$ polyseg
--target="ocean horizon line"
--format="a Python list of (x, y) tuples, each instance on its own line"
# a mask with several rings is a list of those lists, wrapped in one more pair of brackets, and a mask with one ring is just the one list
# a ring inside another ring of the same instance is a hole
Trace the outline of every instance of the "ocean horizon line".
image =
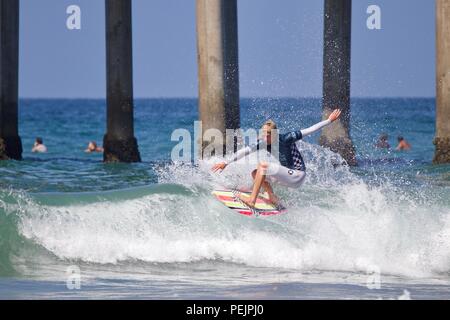
[[(41, 97), (19, 97), (19, 101), (22, 100), (106, 100), (106, 97)], [(290, 99), (314, 99), (312, 100), (322, 99), (322, 97), (306, 96), (276, 96), (272, 97), (268, 96), (260, 96), (254, 97), (244, 96), (239, 98), (242, 100), (255, 100), (262, 99), (260, 100), (271, 99), (277, 100)], [(436, 96), (355, 96), (350, 99), (370, 99), (374, 100), (381, 99), (436, 99)], [(134, 100), (179, 100), (183, 99), (190, 100), (198, 100), (198, 97), (178, 96), (172, 97), (135, 97)]]

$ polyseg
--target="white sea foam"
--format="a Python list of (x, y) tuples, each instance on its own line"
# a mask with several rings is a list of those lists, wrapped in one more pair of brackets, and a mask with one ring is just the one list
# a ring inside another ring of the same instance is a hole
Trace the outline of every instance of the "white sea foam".
[(435, 199), (428, 199), (425, 193), (420, 201), (408, 196), (408, 191), (395, 187), (387, 181), (372, 187), (344, 166), (333, 167), (343, 161), (338, 156), (317, 146), (301, 143), (308, 166), (308, 179), (300, 190), (277, 189), (289, 208), (289, 214), (267, 218), (252, 218), (241, 216), (227, 209), (210, 195), (212, 188), (225, 184), (234, 178), (242, 185), (251, 183), (249, 171), (255, 164), (232, 165), (221, 175), (210, 174), (209, 168), (214, 161), (203, 162), (197, 167), (179, 164), (166, 167), (160, 174), (160, 184), (181, 184), (192, 193), (153, 192), (141, 198), (112, 202), (101, 202), (63, 206), (28, 205), (27, 212), (21, 217), (20, 232), (62, 259), (73, 259), (96, 263), (116, 263), (120, 261), (138, 260), (152, 263), (191, 262), (202, 260), (221, 260), (253, 266), (305, 270), (322, 270), (366, 272), (375, 265), (382, 273), (403, 275), (413, 277), (425, 277), (450, 270), (450, 210)]

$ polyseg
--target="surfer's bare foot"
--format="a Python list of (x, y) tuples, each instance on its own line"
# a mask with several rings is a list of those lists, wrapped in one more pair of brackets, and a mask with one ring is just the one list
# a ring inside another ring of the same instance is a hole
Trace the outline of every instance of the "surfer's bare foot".
[(241, 194), (239, 194), (238, 197), (243, 203), (252, 208), (255, 208), (255, 202), (251, 202), (249, 197), (245, 196)]

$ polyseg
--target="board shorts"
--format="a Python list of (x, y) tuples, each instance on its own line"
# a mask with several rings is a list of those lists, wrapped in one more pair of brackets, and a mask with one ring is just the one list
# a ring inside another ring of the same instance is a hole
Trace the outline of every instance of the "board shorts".
[(304, 171), (292, 169), (273, 163), (268, 163), (268, 167), (266, 173), (266, 178), (268, 182), (276, 183), (285, 186), (292, 188), (296, 188), (300, 187), (303, 183), (306, 177), (306, 172)]

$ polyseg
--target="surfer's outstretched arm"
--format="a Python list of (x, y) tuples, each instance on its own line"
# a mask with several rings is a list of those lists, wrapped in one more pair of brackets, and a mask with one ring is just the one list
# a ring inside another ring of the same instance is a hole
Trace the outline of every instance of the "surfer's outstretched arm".
[(306, 129), (301, 130), (302, 137), (304, 137), (312, 134), (320, 130), (324, 127), (330, 124), (339, 118), (341, 114), (341, 109), (337, 109), (332, 112), (332, 113), (327, 120), (322, 121)]
[(235, 162), (252, 153), (256, 151), (257, 149), (257, 145), (252, 145), (254, 146), (248, 146), (239, 150), (235, 153), (228, 159), (219, 163), (215, 164), (212, 169), (215, 172), (219, 170), (223, 170), (229, 164), (233, 162)]
[(253, 146), (248, 146), (239, 150), (235, 153), (228, 159), (225, 162), (228, 164), (234, 162), (235, 162), (254, 152), (258, 149), (257, 145), (251, 145)]
[(304, 129), (301, 130), (302, 137), (304, 137), (312, 134), (320, 130), (324, 127), (332, 123), (331, 122), (328, 118), (327, 120), (322, 121), (308, 128)]

